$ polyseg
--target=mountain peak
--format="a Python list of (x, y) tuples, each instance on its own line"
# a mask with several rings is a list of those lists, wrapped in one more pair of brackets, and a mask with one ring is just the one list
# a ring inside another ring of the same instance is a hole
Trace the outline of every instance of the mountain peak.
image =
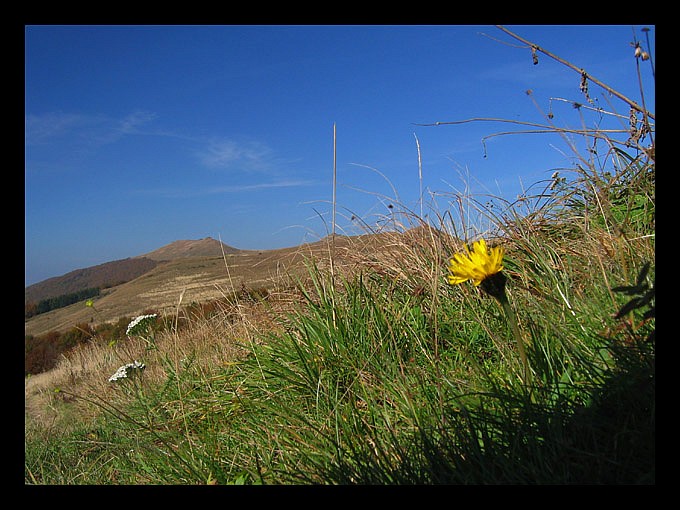
[(232, 254), (241, 251), (236, 249), (210, 237), (206, 237), (198, 240), (178, 240), (153, 251), (139, 256), (158, 261), (172, 260), (190, 257), (213, 257), (222, 256), (222, 254)]

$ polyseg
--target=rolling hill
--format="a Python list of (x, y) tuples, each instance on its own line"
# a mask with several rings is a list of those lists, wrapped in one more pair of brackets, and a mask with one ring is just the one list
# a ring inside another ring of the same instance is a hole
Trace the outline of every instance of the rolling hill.
[(85, 307), (81, 302), (34, 316), (25, 321), (25, 333), (37, 336), (53, 331), (65, 331), (82, 322), (99, 323), (142, 314), (151, 309), (160, 313), (173, 313), (181, 300), (182, 305), (221, 298), (244, 286), (252, 289), (273, 288), (279, 285), (289, 284), (291, 275), (305, 270), (304, 261), (307, 255), (327, 249), (327, 243), (323, 242), (289, 248), (265, 251), (240, 250), (223, 244), (211, 238), (197, 240), (180, 240), (138, 257), (78, 270), (61, 277), (53, 278), (32, 286), (30, 296), (70, 292), (91, 286), (116, 269), (126, 267), (123, 263), (129, 261), (140, 264), (139, 274), (119, 273), (134, 276), (126, 281), (106, 289), (94, 300), (94, 308)]
[(144, 257), (138, 257), (113, 261), (86, 268), (75, 270), (61, 276), (50, 278), (29, 286), (25, 288), (25, 303), (36, 302), (46, 299), (76, 292), (95, 287), (104, 288), (111, 287), (131, 280), (147, 272), (157, 266), (159, 261)]
[[(210, 238), (193, 241), (177, 241), (151, 252), (129, 260), (148, 260), (157, 264), (129, 281), (104, 290), (94, 301), (94, 308), (87, 307), (81, 302), (35, 316), (25, 321), (25, 334), (38, 336), (53, 331), (65, 331), (80, 323), (97, 323), (114, 321), (121, 317), (131, 317), (145, 313), (150, 310), (164, 314), (174, 314), (178, 306), (218, 299), (231, 295), (242, 288), (276, 290), (290, 287), (297, 279), (308, 275), (308, 262), (314, 259), (320, 268), (328, 264), (331, 245), (328, 238), (294, 247), (260, 251), (235, 249)], [(413, 229), (404, 233), (393, 232), (349, 237), (336, 236), (334, 258), (338, 270), (352, 272), (353, 268), (379, 258), (393, 260), (400, 257), (405, 244), (418, 243), (422, 235), (432, 235), (424, 230)], [(79, 271), (95, 274), (102, 269), (96, 266)], [(84, 289), (95, 281), (92, 276)]]
[(86, 268), (75, 270), (61, 276), (50, 278), (32, 285), (25, 288), (25, 303), (36, 302), (58, 296), (77, 292), (85, 289), (97, 287), (104, 289), (128, 282), (146, 273), (154, 268), (160, 263), (178, 259), (194, 257), (221, 257), (223, 252), (228, 255), (241, 251), (211, 238), (207, 237), (199, 240), (178, 240), (151, 252), (134, 257), (104, 263)]

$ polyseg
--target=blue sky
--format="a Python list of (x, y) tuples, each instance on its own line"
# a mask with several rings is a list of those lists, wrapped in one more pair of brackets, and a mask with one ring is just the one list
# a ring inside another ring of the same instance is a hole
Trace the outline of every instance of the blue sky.
[[(557, 135), (519, 135), (492, 137), (483, 147), (484, 136), (521, 127), (487, 122), (432, 126), (416, 125), (489, 117), (545, 124), (544, 114), (552, 103), (555, 125), (578, 127), (580, 121), (570, 103), (549, 98), (583, 101), (577, 73), (539, 54), (539, 65), (532, 65), (530, 51), (494, 26), (273, 25), (251, 26), (25, 26), (25, 285), (80, 268), (146, 253), (178, 239), (218, 238), (227, 244), (241, 249), (273, 249), (318, 240), (331, 230), (334, 123), (337, 130), (337, 232), (356, 233), (357, 222), (378, 223), (393, 203), (420, 213), (420, 189), (426, 191), (425, 209), (445, 211), (459, 190), (511, 199), (572, 161)], [(649, 26), (653, 52), (655, 31), (653, 25), (589, 26), (509, 25), (507, 29), (582, 68), (631, 99), (641, 101), (631, 43), (635, 36), (646, 46), (642, 27)], [(627, 116), (629, 111), (591, 83), (590, 92), (601, 106)], [(654, 82), (645, 68), (645, 100), (653, 112)]]

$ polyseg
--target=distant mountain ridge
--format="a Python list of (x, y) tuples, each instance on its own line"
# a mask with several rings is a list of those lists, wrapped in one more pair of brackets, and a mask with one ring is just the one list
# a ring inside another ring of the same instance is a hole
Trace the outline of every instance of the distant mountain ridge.
[(53, 277), (29, 286), (25, 288), (25, 303), (36, 303), (42, 300), (77, 292), (93, 287), (106, 288), (128, 282), (146, 273), (161, 263), (182, 258), (197, 257), (221, 257), (224, 249), (224, 254), (233, 254), (242, 251), (209, 237), (203, 239), (193, 240), (178, 240), (148, 253), (137, 256), (105, 263), (72, 271), (61, 276)]

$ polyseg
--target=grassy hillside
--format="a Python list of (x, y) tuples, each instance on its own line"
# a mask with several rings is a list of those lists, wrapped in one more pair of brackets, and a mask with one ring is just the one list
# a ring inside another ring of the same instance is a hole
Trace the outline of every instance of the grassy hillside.
[[(584, 144), (564, 141), (576, 159), (569, 179), (557, 174), (531, 188), (521, 200), (487, 207), (488, 199), (451, 193), (446, 202), (463, 206), (427, 213), (432, 229), (405, 207), (395, 211), (403, 221), (394, 231), (355, 238), (330, 238), (290, 257), (305, 256), (299, 272), (268, 294), (235, 293), (215, 306), (178, 308), (136, 321), (116, 342), (91, 341), (78, 347), (52, 371), (26, 379), (25, 484), (330, 484), (488, 484), (655, 484), (655, 198), (654, 113), (641, 108), (633, 125), (618, 134), (602, 127), (602, 111), (582, 118), (596, 127), (573, 132)], [(470, 233), (469, 226), (481, 215), (487, 227)], [(617, 96), (627, 109), (639, 106)], [(490, 249), (481, 249), (478, 239), (485, 239)], [(551, 114), (548, 128), (560, 120)], [(236, 257), (225, 267), (239, 267)]]
[(25, 303), (32, 302), (36, 303), (42, 300), (76, 292), (95, 287), (104, 288), (112, 287), (131, 280), (149, 271), (158, 265), (158, 261), (143, 257), (138, 257), (113, 261), (86, 268), (75, 270), (61, 276), (48, 279), (29, 286), (25, 288)]
[(210, 258), (221, 257), (225, 254), (237, 254), (239, 250), (209, 237), (197, 240), (178, 240), (146, 254), (75, 270), (61, 276), (48, 279), (26, 287), (25, 292), (25, 303), (31, 302), (36, 303), (42, 300), (73, 293), (92, 288), (107, 288), (119, 285), (134, 279), (151, 270), (161, 262), (189, 258)]
[[(231, 250), (230, 254), (209, 257), (180, 255), (176, 250), (178, 243), (173, 243), (148, 255), (159, 257), (173, 256), (133, 280), (106, 290), (98, 297), (93, 300), (94, 307), (87, 307), (81, 302), (33, 317), (24, 323), (26, 335), (43, 335), (51, 331), (63, 332), (80, 323), (96, 324), (115, 321), (120, 317), (130, 317), (151, 309), (164, 313), (172, 313), (180, 306), (224, 298), (243, 288), (275, 290), (279, 288), (288, 288), (307, 273), (306, 260), (317, 257), (322, 265), (327, 264), (330, 245), (328, 239), (296, 247), (264, 251)], [(385, 234), (373, 234), (352, 238), (338, 236), (335, 243), (336, 259), (341, 264), (351, 264), (364, 256), (379, 257), (382, 252), (389, 251), (396, 240)]]
[(183, 258), (200, 257), (219, 257), (225, 254), (234, 254), (239, 252), (240, 250), (220, 242), (212, 238), (208, 237), (197, 240), (179, 240), (162, 247), (143, 255), (143, 257), (158, 261), (169, 260), (175, 260)]

